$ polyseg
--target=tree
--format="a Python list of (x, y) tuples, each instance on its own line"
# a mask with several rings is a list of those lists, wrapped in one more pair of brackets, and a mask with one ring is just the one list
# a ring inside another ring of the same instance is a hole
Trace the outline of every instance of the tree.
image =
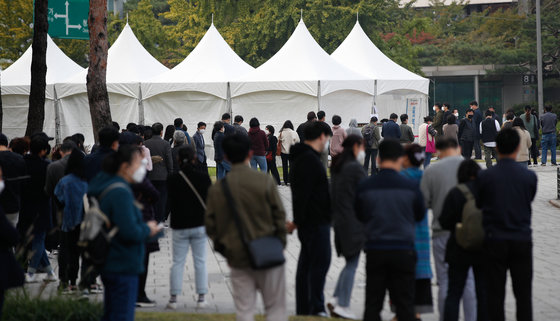
[(89, 68), (87, 78), (87, 90), (93, 129), (96, 142), (98, 138), (97, 134), (103, 127), (111, 125), (112, 121), (106, 82), (107, 61), (108, 55), (107, 20), (107, 0), (90, 0), (90, 8), (88, 21), (90, 42), (89, 61)]
[(0, 58), (5, 60), (0, 66), (5, 69), (10, 63), (16, 60), (21, 56), (31, 43), (33, 32), (31, 27), (33, 16), (33, 1), (23, 0), (0, 0)]
[(47, 69), (46, 61), (47, 45), (48, 19), (47, 21), (48, 0), (35, 0), (34, 17), (35, 17), (34, 28), (32, 50), (31, 79), (31, 85), (29, 98), (28, 119), (25, 135), (29, 136), (43, 130), (45, 112), (44, 108), (45, 104), (46, 77)]

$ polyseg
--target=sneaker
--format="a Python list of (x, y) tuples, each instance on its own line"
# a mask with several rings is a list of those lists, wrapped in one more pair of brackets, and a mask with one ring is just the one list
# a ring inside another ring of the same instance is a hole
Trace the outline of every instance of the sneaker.
[(89, 289), (90, 294), (99, 294), (103, 293), (103, 287), (99, 284), (94, 284), (90, 286), (90, 291)]
[(147, 297), (142, 297), (144, 298), (138, 298), (136, 303), (136, 307), (143, 307), (145, 308), (154, 307), (156, 306), (156, 302), (151, 300)]
[(76, 286), (68, 286), (63, 289), (62, 288), (61, 294), (66, 295), (70, 295), (76, 293), (78, 290)]
[(328, 318), (329, 318), (329, 315), (324, 311), (322, 312), (320, 312), (316, 314), (317, 317)]
[(546, 164), (541, 164), (541, 166), (546, 166)]
[(79, 301), (88, 301), (89, 299), (89, 294), (90, 294), (88, 289), (83, 289), (85, 290), (82, 290), (79, 297)]
[(175, 310), (177, 307), (177, 302), (168, 302), (167, 306), (166, 304), (166, 309), (168, 309)]
[(58, 277), (53, 273), (48, 273), (46, 278), (42, 281), (47, 282), (56, 282), (58, 281)]
[(36, 273), (26, 273), (25, 276), (25, 282), (28, 283), (36, 283), (40, 281), (38, 278)]
[(205, 308), (209, 306), (208, 302), (205, 300), (205, 296), (204, 294), (200, 294), (197, 301), (197, 308)]
[(353, 312), (347, 307), (344, 307), (336, 306), (332, 314), (331, 315), (335, 317), (343, 318), (344, 319), (355, 320), (357, 319)]

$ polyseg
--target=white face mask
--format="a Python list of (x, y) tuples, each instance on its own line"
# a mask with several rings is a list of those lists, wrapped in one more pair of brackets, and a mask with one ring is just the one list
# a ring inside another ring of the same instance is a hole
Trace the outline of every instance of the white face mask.
[(204, 134), (205, 133), (205, 129), (200, 129), (199, 132), (200, 134)]
[(433, 111), (436, 111), (436, 107), (434, 105), (433, 107)]
[(364, 150), (361, 150), (358, 154), (356, 158), (357, 161), (361, 164), (363, 164), (364, 163), (366, 154)]
[(132, 176), (132, 180), (136, 183), (141, 183), (144, 179), (147, 173), (146, 167), (143, 163), (133, 174)]
[(0, 194), (2, 193), (5, 188), (5, 183), (2, 179), (2, 181), (0, 181)]
[(268, 136), (270, 133), (268, 130), (265, 130), (265, 134)]
[(454, 113), (455, 118), (456, 117), (459, 117), (459, 113)]

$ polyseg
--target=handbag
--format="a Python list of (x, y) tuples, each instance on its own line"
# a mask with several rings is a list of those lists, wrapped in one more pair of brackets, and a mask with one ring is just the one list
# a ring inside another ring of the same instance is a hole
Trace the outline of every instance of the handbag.
[(243, 244), (247, 251), (250, 259), (252, 268), (256, 270), (266, 269), (278, 266), (285, 263), (285, 258), (283, 253), (284, 247), (280, 239), (275, 236), (265, 236), (249, 241), (248, 241), (234, 200), (225, 177), (221, 182), (224, 194), (228, 203)]
[(426, 140), (427, 138), (425, 152), (428, 153), (434, 153), (436, 152), (435, 143), (435, 137), (434, 139), (433, 135), (431, 140), (429, 139), (430, 135), (429, 133), (428, 126), (426, 126)]
[(278, 138), (278, 140), (276, 152), (276, 156), (281, 156), (282, 150), (282, 144), (281, 140), (282, 134), (281, 132)]
[(185, 174), (180, 170), (179, 173), (184, 180), (189, 186), (190, 187), (202, 206), (202, 207), (206, 212), (206, 205), (203, 199), (198, 192), (194, 186)]

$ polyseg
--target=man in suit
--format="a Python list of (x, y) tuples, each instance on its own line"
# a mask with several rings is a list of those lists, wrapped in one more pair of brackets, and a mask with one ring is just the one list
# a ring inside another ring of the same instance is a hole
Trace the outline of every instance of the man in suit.
[(166, 209), (167, 197), (167, 187), (166, 183), (168, 175), (172, 173), (173, 169), (173, 163), (170, 144), (162, 139), (163, 131), (163, 125), (160, 123), (154, 123), (152, 127), (153, 136), (144, 142), (144, 146), (148, 148), (152, 157), (153, 165), (153, 169), (148, 173), (148, 177), (161, 196), (155, 205), (156, 219), (159, 222), (165, 221), (167, 217)]
[(195, 142), (197, 158), (200, 164), (204, 166), (205, 167), (207, 167), (207, 158), (205, 152), (205, 142), (204, 137), (203, 135), (206, 129), (207, 124), (203, 122), (199, 122), (197, 125), (197, 131), (193, 136), (194, 142)]

